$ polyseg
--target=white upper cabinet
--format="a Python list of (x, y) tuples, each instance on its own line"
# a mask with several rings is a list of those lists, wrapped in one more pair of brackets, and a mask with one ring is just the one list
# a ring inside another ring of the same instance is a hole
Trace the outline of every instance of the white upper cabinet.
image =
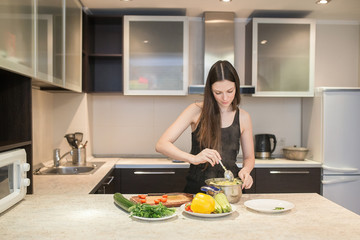
[(1, 0), (0, 17), (0, 67), (4, 69), (19, 73), (31, 77), (35, 75), (35, 70), (34, 61), (35, 57), (34, 50), (34, 0)]
[(186, 17), (178, 16), (124, 16), (124, 57), (123, 61), (124, 81), (124, 95), (186, 95), (188, 84), (188, 21)]
[(37, 0), (36, 33), (36, 60), (37, 64), (36, 71), (36, 79), (46, 83), (61, 86), (63, 85), (63, 81), (64, 63), (63, 59), (64, 45), (64, 35), (63, 31), (64, 27), (63, 20), (64, 16), (63, 7), (63, 0), (55, 0), (51, 1), (45, 0)]
[(37, 69), (34, 83), (44, 89), (48, 88), (59, 87), (78, 92), (81, 92), (82, 82), (81, 73), (82, 61), (81, 57), (82, 45), (82, 9), (78, 0), (36, 0), (37, 15), (36, 16), (36, 57)]
[(81, 92), (82, 81), (81, 76), (82, 66), (81, 62), (82, 30), (82, 10), (81, 5), (78, 0), (2, 0), (0, 11), (0, 67), (32, 78), (32, 84), (38, 86), (43, 89), (53, 89), (60, 88), (74, 91)]
[(66, 88), (71, 89), (75, 91), (81, 92), (82, 88), (82, 24), (82, 9), (80, 3), (76, 0), (66, 0), (66, 4), (65, 33), (65, 78), (64, 80)]
[(255, 86), (255, 94), (252, 96), (264, 96), (309, 97), (314, 96), (315, 46), (315, 23), (312, 19), (259, 18), (255, 18), (246, 25), (246, 47), (245, 80), (246, 84)]

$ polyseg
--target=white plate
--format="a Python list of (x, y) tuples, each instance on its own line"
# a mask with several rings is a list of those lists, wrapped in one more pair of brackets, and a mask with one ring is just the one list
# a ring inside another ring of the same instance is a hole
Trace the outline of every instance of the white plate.
[(208, 218), (213, 218), (226, 216), (232, 214), (235, 210), (235, 206), (231, 204), (230, 204), (232, 208), (232, 210), (231, 212), (223, 213), (218, 213), (206, 214), (190, 212), (185, 210), (185, 205), (187, 204), (184, 204), (180, 206), (180, 209), (187, 214), (199, 217)]
[[(294, 207), (294, 204), (290, 202), (281, 200), (271, 199), (256, 199), (254, 200), (249, 200), (244, 203), (245, 206), (256, 211), (270, 213), (278, 213), (290, 210)], [(282, 209), (275, 209), (277, 208), (284, 208)]]
[[(159, 218), (148, 218), (135, 216), (131, 216), (131, 217), (142, 220), (149, 221), (159, 221), (169, 219), (174, 217), (177, 216), (177, 211), (175, 211), (173, 215), (168, 216)], [(120, 207), (118, 203), (115, 200), (114, 203)]]
[(178, 215), (177, 214), (176, 211), (174, 214), (169, 216), (158, 218), (148, 218), (135, 216), (131, 216), (134, 218), (147, 221), (159, 221), (169, 219), (174, 217)]

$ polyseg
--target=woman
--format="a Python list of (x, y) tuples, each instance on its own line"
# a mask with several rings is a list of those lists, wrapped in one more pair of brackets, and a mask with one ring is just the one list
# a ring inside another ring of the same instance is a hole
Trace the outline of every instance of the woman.
[[(249, 189), (253, 184), (253, 180), (250, 174), (255, 164), (251, 119), (248, 113), (237, 106), (240, 104), (240, 96), (239, 89), (240, 85), (238, 75), (234, 67), (228, 61), (218, 61), (211, 68), (208, 75), (204, 91), (204, 100), (200, 103), (193, 103), (186, 108), (169, 128), (165, 131), (156, 144), (156, 151), (174, 159), (185, 161), (191, 163), (187, 179), (187, 183), (184, 191), (188, 193), (196, 193), (200, 191), (201, 186), (205, 185), (205, 180), (209, 178), (224, 177), (224, 171), (218, 163), (221, 159), (225, 167), (233, 172), (234, 176), (238, 176), (243, 182), (243, 188)], [(182, 151), (173, 144), (178, 138), (190, 125), (192, 132), (192, 148), (190, 153)], [(239, 152), (240, 142), (243, 155), (243, 166), (241, 170), (236, 166), (236, 158)]]

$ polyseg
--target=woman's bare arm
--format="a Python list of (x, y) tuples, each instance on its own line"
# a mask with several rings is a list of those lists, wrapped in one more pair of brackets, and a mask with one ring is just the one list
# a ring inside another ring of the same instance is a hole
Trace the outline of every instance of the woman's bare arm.
[(239, 176), (243, 181), (243, 188), (247, 189), (251, 187), (253, 183), (253, 180), (249, 173), (253, 170), (255, 164), (254, 149), (253, 137), (251, 117), (250, 116), (247, 112), (241, 109), (240, 110), (240, 115), (241, 137), (241, 144), (243, 156), (243, 166), (240, 172), (239, 171)]
[(196, 126), (198, 120), (201, 112), (201, 109), (199, 105), (195, 103), (193, 103), (186, 108), (173, 123), (163, 134), (158, 141), (156, 145), (156, 151), (164, 155), (174, 159), (188, 162), (194, 164), (198, 164), (208, 162), (213, 166), (218, 163), (218, 161), (220, 158), (220, 154), (216, 150), (210, 149), (205, 149), (197, 155), (193, 155), (189, 153), (183, 151), (174, 145), (174, 143), (188, 127), (192, 126)]

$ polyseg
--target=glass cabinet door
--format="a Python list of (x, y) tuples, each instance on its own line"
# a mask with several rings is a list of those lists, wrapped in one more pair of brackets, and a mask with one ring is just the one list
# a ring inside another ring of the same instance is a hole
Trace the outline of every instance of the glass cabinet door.
[(163, 16), (124, 16), (124, 95), (186, 95), (188, 82), (188, 22), (186, 17), (171, 16), (173, 17)]
[(65, 87), (72, 90), (81, 92), (82, 82), (81, 74), (82, 58), (82, 44), (81, 46), (82, 40), (82, 9), (80, 3), (76, 0), (66, 0), (66, 6), (65, 43)]
[(33, 22), (34, 18), (34, 0), (1, 0), (0, 9), (0, 67), (29, 76), (35, 76), (34, 63), (34, 26)]
[(37, 0), (37, 20), (36, 18), (37, 30), (36, 34), (37, 48), (36, 56), (37, 64), (37, 71), (36, 78), (40, 80), (62, 86), (63, 84), (63, 42), (63, 0), (55, 0), (51, 1), (45, 0)]
[(253, 55), (252, 82), (256, 89), (256, 95), (261, 96), (263, 95), (268, 96), (313, 96), (314, 74), (315, 23), (311, 20), (303, 19), (253, 19)]

